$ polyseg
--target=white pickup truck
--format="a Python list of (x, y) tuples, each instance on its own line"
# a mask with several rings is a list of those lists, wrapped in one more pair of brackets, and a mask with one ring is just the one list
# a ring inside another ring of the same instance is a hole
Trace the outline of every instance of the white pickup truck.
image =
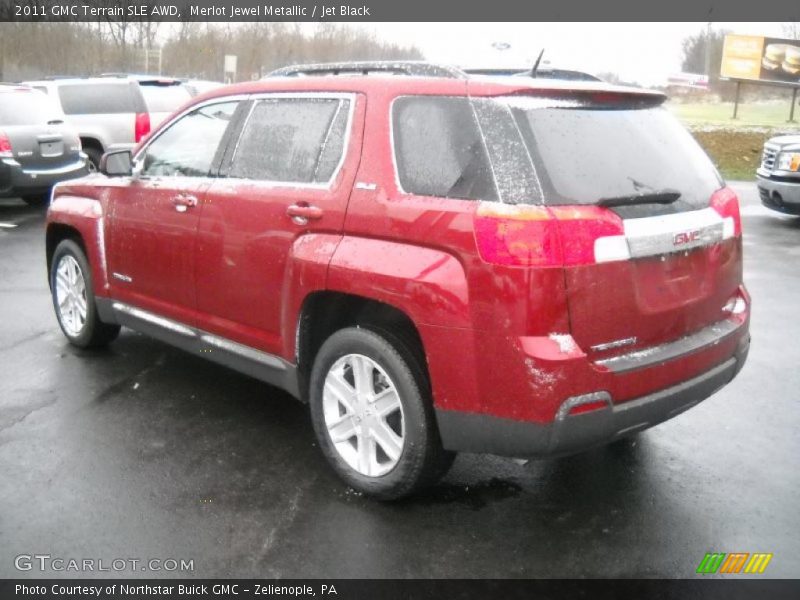
[(757, 170), (757, 185), (762, 203), (769, 208), (785, 213), (800, 215), (800, 134), (793, 135), (783, 135), (771, 138), (764, 145), (761, 165)]

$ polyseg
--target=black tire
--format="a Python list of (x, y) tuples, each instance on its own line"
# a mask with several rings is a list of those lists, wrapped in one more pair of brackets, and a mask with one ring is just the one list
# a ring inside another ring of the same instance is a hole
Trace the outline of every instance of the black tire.
[[(455, 455), (442, 449), (434, 415), (425, 368), (400, 338), (387, 331), (351, 327), (337, 331), (325, 341), (314, 360), (309, 387), (309, 400), (313, 425), (322, 453), (340, 477), (352, 488), (381, 500), (395, 500), (409, 495), (437, 481), (451, 465)], [(350, 354), (359, 354), (372, 360), (384, 370), (396, 387), (402, 408), (404, 445), (397, 463), (388, 473), (375, 477), (364, 475), (350, 466), (336, 450), (326, 426), (323, 405), (323, 387), (329, 371), (339, 359)]]
[(88, 156), (90, 164), (89, 167), (90, 172), (95, 172), (99, 170), (100, 161), (103, 153), (102, 150), (93, 146), (83, 146), (83, 152)]
[(39, 193), (41, 194), (30, 195), (26, 195), (22, 196), (23, 201), (30, 206), (35, 207), (40, 207), (44, 206), (48, 204), (50, 199), (50, 192)]
[[(100, 347), (108, 344), (118, 336), (120, 329), (119, 325), (105, 323), (100, 321), (97, 310), (93, 290), (93, 283), (91, 270), (85, 254), (79, 245), (72, 240), (67, 239), (60, 242), (54, 252), (50, 268), (50, 285), (55, 313), (62, 331), (72, 345), (82, 348)], [(65, 325), (58, 303), (56, 287), (57, 271), (62, 260), (68, 256), (73, 258), (77, 264), (85, 283), (85, 289), (84, 298), (86, 306), (86, 319), (78, 332), (71, 332)]]

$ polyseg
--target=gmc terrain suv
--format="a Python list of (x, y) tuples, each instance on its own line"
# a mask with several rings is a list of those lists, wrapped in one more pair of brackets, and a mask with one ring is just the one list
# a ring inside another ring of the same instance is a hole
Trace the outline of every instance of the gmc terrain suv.
[(800, 135), (781, 135), (768, 140), (764, 145), (761, 165), (757, 170), (757, 185), (762, 203), (769, 208), (788, 214), (800, 215)]
[(67, 340), (81, 348), (109, 343), (125, 325), (273, 384), (309, 403), (314, 428), (324, 457), (350, 486), (380, 498), (399, 498), (443, 475), (457, 450), (515, 456), (552, 456), (580, 451), (650, 427), (695, 405), (729, 382), (743, 366), (749, 346), (749, 298), (742, 281), (742, 242), (738, 200), (688, 133), (662, 107), (662, 94), (592, 82), (470, 77), (455, 69), (420, 63), (362, 63), (284, 68), (266, 80), (225, 87), (197, 98), (134, 150), (106, 153), (100, 176), (58, 185), (46, 229), (46, 250), (54, 308)]

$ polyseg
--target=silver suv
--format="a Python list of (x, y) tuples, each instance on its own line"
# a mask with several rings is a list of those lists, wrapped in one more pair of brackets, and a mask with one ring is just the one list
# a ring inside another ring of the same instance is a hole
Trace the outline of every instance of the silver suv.
[(74, 129), (65, 122), (65, 117), (56, 103), (39, 91), (23, 86), (0, 84), (0, 197), (20, 197), (28, 203), (33, 205), (44, 204), (49, 198), (51, 188), (58, 182), (86, 175), (87, 171), (86, 155), (82, 153), (78, 136)]
[(178, 80), (163, 78), (124, 76), (115, 77), (69, 78), (25, 82), (25, 84), (45, 92), (59, 102), (68, 120), (78, 131), (83, 149), (96, 169), (102, 155), (111, 145), (137, 143), (171, 113), (192, 97), (189, 92)]

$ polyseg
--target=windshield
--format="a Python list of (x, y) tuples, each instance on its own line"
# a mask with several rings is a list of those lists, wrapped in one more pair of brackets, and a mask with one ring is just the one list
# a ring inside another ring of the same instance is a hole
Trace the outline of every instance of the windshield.
[(46, 95), (37, 91), (15, 91), (0, 93), (0, 126), (47, 124), (50, 121), (63, 120), (64, 116), (55, 102)]

